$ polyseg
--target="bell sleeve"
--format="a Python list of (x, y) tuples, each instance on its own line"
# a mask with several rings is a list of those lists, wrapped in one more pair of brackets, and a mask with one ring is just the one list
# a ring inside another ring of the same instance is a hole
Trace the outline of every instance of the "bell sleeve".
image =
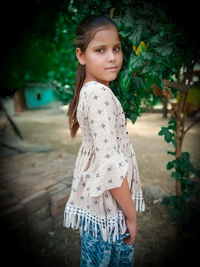
[(127, 157), (123, 154), (118, 145), (117, 126), (116, 106), (108, 87), (98, 87), (92, 88), (91, 92), (88, 93), (87, 104), (86, 103), (87, 108), (85, 109), (87, 122), (89, 127), (89, 133), (91, 137), (94, 150), (94, 157), (90, 164), (89, 168), (83, 172), (83, 179), (87, 184), (88, 189), (90, 197), (98, 197), (106, 191), (115, 188), (120, 187), (127, 173), (129, 164)]

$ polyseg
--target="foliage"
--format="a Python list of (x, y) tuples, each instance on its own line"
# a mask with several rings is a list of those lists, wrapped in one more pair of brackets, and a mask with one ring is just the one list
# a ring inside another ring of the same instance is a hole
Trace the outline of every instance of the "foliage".
[(174, 145), (175, 148), (177, 146), (176, 141), (174, 139), (174, 133), (176, 129), (176, 122), (175, 120), (171, 120), (168, 122), (169, 126), (167, 127), (161, 127), (161, 129), (159, 133), (160, 136), (164, 135), (164, 138), (167, 143), (171, 143), (170, 142)]
[(140, 107), (141, 99), (152, 104), (160, 100), (160, 98), (154, 95), (151, 88), (152, 82), (163, 88), (162, 78), (168, 78), (172, 73), (176, 73), (181, 59), (179, 51), (175, 45), (177, 41), (178, 37), (182, 36), (179, 29), (168, 19), (162, 8), (148, 4), (144, 1), (123, 1), (105, 0), (102, 6), (102, 1), (86, 0), (61, 0), (57, 3), (51, 2), (47, 7), (45, 0), (39, 1), (29, 1), (30, 7), (34, 11), (35, 17), (26, 18), (28, 26), (24, 27), (24, 32), (23, 36), (6, 59), (1, 73), (2, 77), (1, 88), (19, 89), (24, 87), (26, 83), (31, 81), (40, 82), (56, 81), (62, 84), (62, 89), (67, 83), (71, 91), (65, 95), (65, 91), (61, 97), (65, 102), (70, 102), (73, 90), (77, 61), (74, 53), (75, 49), (74, 42), (76, 26), (85, 16), (95, 14), (101, 14), (109, 16), (111, 8), (114, 8), (114, 20), (117, 24), (119, 28), (122, 40), (124, 53), (124, 65), (118, 79), (115, 82), (111, 83), (111, 87), (121, 102), (126, 112), (126, 116), (134, 122), (140, 114)]
[[(163, 79), (169, 80), (173, 76), (180, 82), (179, 72), (181, 67), (187, 68), (191, 68), (191, 63), (195, 61), (200, 49), (195, 47), (182, 30), (168, 18), (163, 10), (158, 7), (156, 8), (143, 2), (137, 2), (127, 8), (127, 7), (118, 14), (114, 19), (118, 25), (124, 49), (124, 64), (118, 80), (118, 90), (121, 94), (122, 103), (128, 117), (134, 122), (139, 115), (139, 111), (141, 100), (145, 98), (145, 91), (148, 89), (152, 91), (152, 84), (161, 89), (165, 89)], [(199, 172), (194, 167), (191, 162), (189, 153), (183, 151), (178, 158), (176, 154), (178, 145), (175, 140), (176, 126), (176, 120), (170, 120), (168, 127), (163, 127), (158, 134), (164, 136), (166, 142), (171, 143), (176, 151), (167, 151), (177, 159), (167, 163), (167, 170), (173, 169), (171, 174), (172, 178), (180, 181), (181, 191), (181, 195), (171, 196), (164, 198), (162, 203), (169, 207), (172, 221), (180, 226), (184, 229), (191, 229), (191, 225), (196, 226), (195, 217), (199, 215), (198, 208), (198, 187), (199, 183), (191, 179), (192, 175), (199, 176)], [(182, 133), (178, 133), (180, 137)]]
[(9, 0), (2, 5), (2, 13), (6, 14), (6, 22), (4, 17), (2, 17), (2, 28), (1, 57), (0, 82), (1, 94), (6, 95), (13, 94), (13, 92), (24, 88), (27, 81), (43, 82), (42, 81), (47, 82), (47, 72), (53, 68), (51, 53), (52, 53), (54, 40), (56, 29), (56, 24), (59, 19), (59, 15), (62, 13), (66, 13), (69, 0), (48, 1), (44, 0), (30, 0), (25, 3), (23, 2), (12, 2), (12, 6)]
[[(172, 161), (168, 162), (166, 166), (167, 170), (171, 170), (171, 177), (176, 180), (180, 180), (181, 190), (181, 196), (171, 195), (163, 198), (161, 203), (169, 207), (170, 211), (171, 221), (181, 226), (183, 230), (188, 232), (195, 231), (199, 231), (198, 227), (197, 218), (200, 218), (199, 205), (199, 198), (200, 196), (199, 185), (200, 172), (195, 168), (191, 162), (190, 158), (190, 154), (187, 152), (182, 152), (180, 156)], [(175, 149), (177, 145), (174, 138), (176, 129), (176, 120), (170, 120), (167, 127), (163, 127), (158, 134), (161, 136), (163, 135), (166, 142), (169, 143), (171, 142)], [(175, 151), (168, 151), (167, 153), (174, 156), (176, 155)]]
[[(13, 50), (6, 62), (7, 66), (5, 68), (4, 79), (2, 79), (2, 83), (5, 87), (10, 88), (19, 89), (24, 87), (27, 82), (49, 82), (54, 80), (58, 80), (60, 82), (64, 85), (67, 84), (72, 87), (75, 77), (75, 73), (74, 66), (75, 56), (74, 52), (72, 28), (67, 28), (66, 19), (64, 16), (60, 16), (57, 20), (56, 25), (56, 29), (53, 40), (46, 38), (36, 36), (24, 35), (21, 41)], [(66, 95), (63, 100), (67, 98), (68, 95)], [(70, 54), (70, 60), (68, 59)]]
[(117, 24), (119, 29), (119, 33), (121, 37), (124, 50), (124, 63), (118, 80), (114, 84), (113, 89), (115, 86), (116, 93), (119, 93), (122, 104), (127, 116), (134, 122), (140, 114), (140, 106), (142, 99), (153, 99), (155, 103), (159, 98), (154, 95), (152, 91), (152, 85), (154, 84), (159, 88), (164, 89), (163, 79), (169, 79), (169, 76), (177, 72), (179, 61), (176, 53), (176, 59), (175, 61), (176, 41), (180, 34), (177, 30), (176, 25), (172, 23), (161, 8), (148, 4), (143, 1), (136, 1), (120, 10), (119, 13), (116, 9), (116, 14), (113, 19)]

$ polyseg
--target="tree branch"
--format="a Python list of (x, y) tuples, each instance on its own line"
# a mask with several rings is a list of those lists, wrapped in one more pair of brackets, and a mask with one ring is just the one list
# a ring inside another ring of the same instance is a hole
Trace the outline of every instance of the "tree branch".
[(177, 90), (181, 92), (187, 92), (189, 90), (190, 86), (190, 85), (181, 84), (173, 82), (166, 80), (164, 80), (164, 83), (168, 85), (168, 86)]
[(189, 127), (188, 125), (188, 128), (184, 131), (184, 135), (185, 135), (187, 131), (193, 127), (193, 126), (199, 122), (200, 122), (200, 118), (198, 119), (192, 123), (191, 123)]

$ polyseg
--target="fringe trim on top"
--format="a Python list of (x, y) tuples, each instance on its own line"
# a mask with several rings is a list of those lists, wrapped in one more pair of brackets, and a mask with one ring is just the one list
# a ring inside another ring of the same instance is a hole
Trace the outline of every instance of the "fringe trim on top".
[[(119, 239), (119, 233), (123, 234), (126, 232), (127, 228), (125, 220), (125, 217), (122, 211), (123, 210), (118, 210), (118, 214), (114, 217), (110, 219), (106, 218), (106, 216), (103, 218), (96, 217), (96, 216), (91, 214), (87, 211), (81, 208), (74, 206), (67, 206), (65, 207), (64, 216), (64, 220), (63, 225), (68, 228), (70, 227), (73, 229), (79, 229), (81, 232), (82, 230), (90, 232), (89, 231), (90, 227), (90, 223), (92, 223), (93, 235), (93, 236), (97, 238), (97, 225), (99, 226), (103, 240), (106, 242), (114, 242)], [(135, 204), (136, 211), (143, 211), (145, 210), (145, 206), (144, 201), (141, 194), (141, 198), (139, 198), (137, 194), (137, 199), (136, 197), (135, 199), (133, 195), (133, 201)], [(82, 225), (82, 224), (83, 220), (85, 220), (84, 230)], [(113, 235), (111, 235), (112, 233), (113, 231)]]
[(136, 212), (138, 211), (140, 212), (144, 212), (145, 210), (145, 203), (143, 198), (143, 194), (141, 193), (132, 193), (132, 199), (135, 206)]

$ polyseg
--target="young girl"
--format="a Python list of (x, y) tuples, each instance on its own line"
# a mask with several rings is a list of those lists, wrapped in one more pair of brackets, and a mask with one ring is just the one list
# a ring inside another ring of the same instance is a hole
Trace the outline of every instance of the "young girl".
[(133, 266), (134, 243), (137, 231), (136, 211), (144, 211), (144, 204), (135, 154), (126, 129), (126, 119), (120, 102), (109, 87), (109, 82), (115, 80), (121, 68), (123, 60), (122, 48), (116, 24), (109, 18), (102, 16), (88, 16), (78, 25), (76, 36), (76, 53), (79, 63), (77, 71), (75, 86), (75, 96), (70, 104), (68, 112), (71, 137), (75, 137), (80, 125), (82, 132), (82, 143), (79, 150), (75, 165), (71, 194), (66, 205), (64, 216), (64, 226), (80, 230), (82, 246), (81, 253), (81, 266)]

